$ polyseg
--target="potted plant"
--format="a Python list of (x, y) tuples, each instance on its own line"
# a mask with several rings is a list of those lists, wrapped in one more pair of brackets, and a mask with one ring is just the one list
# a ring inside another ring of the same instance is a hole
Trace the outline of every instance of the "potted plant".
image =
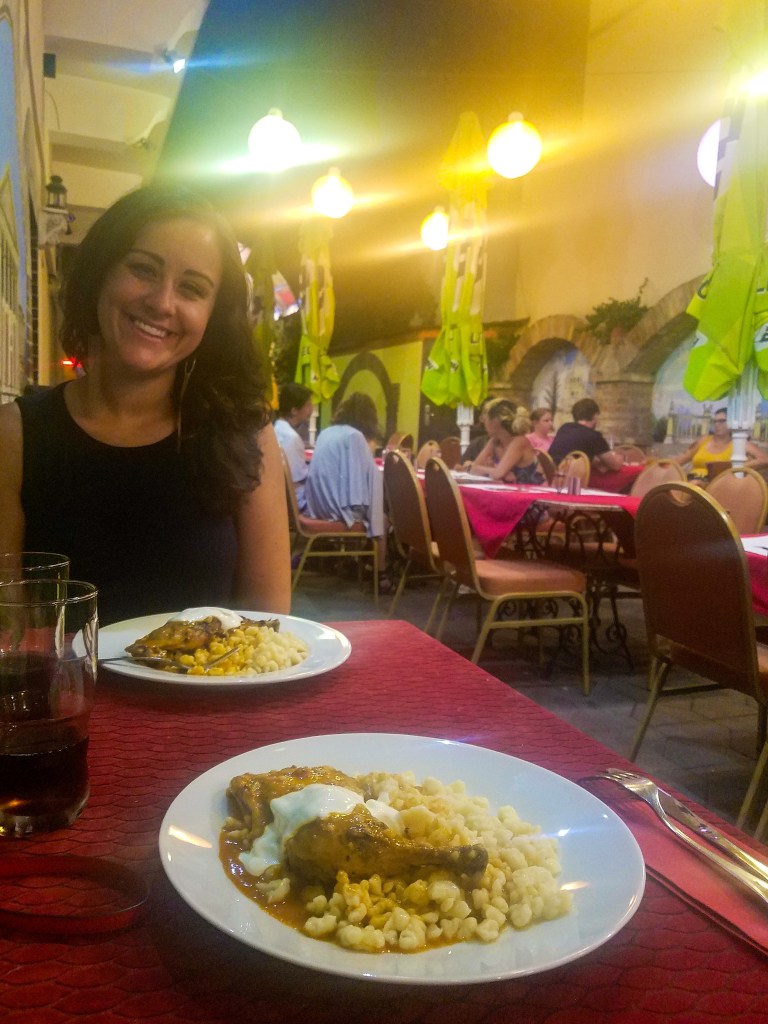
[(606, 302), (596, 305), (590, 314), (584, 317), (590, 332), (601, 343), (606, 344), (621, 337), (635, 326), (647, 311), (649, 307), (642, 302), (642, 294), (648, 282), (647, 277), (641, 285), (636, 296), (626, 300), (618, 300), (610, 297)]

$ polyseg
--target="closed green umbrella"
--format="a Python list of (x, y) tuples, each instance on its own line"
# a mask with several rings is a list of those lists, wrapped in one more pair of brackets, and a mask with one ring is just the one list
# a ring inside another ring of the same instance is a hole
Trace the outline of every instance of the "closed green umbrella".
[(699, 401), (719, 400), (733, 390), (739, 412), (748, 418), (749, 392), (754, 387), (756, 361), (761, 392), (768, 395), (768, 251), (765, 244), (768, 212), (768, 97), (752, 94), (743, 87), (748, 74), (744, 73), (729, 112), (722, 122), (715, 204), (713, 266), (688, 307), (688, 312), (698, 319), (696, 338), (684, 377), (684, 388)]
[(488, 173), (484, 142), (477, 117), (473, 112), (461, 114), (458, 125), (439, 172), (440, 183), (449, 191), (449, 235), (441, 294), (441, 330), (431, 349), (422, 379), (421, 390), (434, 404), (455, 407), (459, 405), (475, 406), (481, 403), (488, 391), (488, 376), (483, 325), (483, 313), (485, 286), (485, 238)]
[(299, 246), (301, 262), (300, 294), (302, 329), (295, 380), (311, 389), (315, 405), (331, 398), (339, 385), (339, 375), (327, 352), (334, 328), (335, 300), (330, 263), (329, 244), (332, 232), (331, 225), (326, 221), (314, 220), (303, 225), (300, 233)]

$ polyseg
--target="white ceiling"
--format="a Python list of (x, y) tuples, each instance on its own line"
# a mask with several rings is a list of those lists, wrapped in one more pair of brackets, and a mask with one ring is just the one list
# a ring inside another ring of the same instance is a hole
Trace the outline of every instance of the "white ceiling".
[(163, 55), (164, 49), (189, 57), (208, 0), (43, 0), (44, 50), (57, 58), (55, 78), (45, 78), (45, 117), (51, 148), (51, 171), (61, 174), (68, 188), (71, 206), (103, 208), (132, 186), (150, 178), (159, 155), (183, 75), (174, 75)]

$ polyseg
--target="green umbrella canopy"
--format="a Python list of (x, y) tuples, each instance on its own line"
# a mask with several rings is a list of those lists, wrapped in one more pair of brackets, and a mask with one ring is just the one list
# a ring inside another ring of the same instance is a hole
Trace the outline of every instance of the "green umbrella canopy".
[[(698, 401), (722, 399), (738, 382), (752, 358), (758, 363), (760, 392), (768, 398), (768, 252), (766, 245), (766, 229), (768, 225), (768, 95), (757, 95), (745, 88), (748, 80), (762, 66), (762, 62), (743, 69), (736, 79), (726, 116), (722, 119), (715, 201), (713, 265), (688, 307), (688, 312), (698, 319), (695, 341), (684, 377), (684, 387)], [(760, 46), (764, 62), (765, 46)]]
[(335, 297), (331, 272), (329, 246), (332, 230), (330, 223), (319, 219), (304, 223), (300, 232), (299, 245), (301, 260), (300, 294), (302, 329), (295, 380), (311, 389), (315, 404), (331, 398), (339, 385), (339, 374), (327, 353), (333, 331), (335, 310)]
[(449, 235), (441, 293), (441, 330), (432, 347), (422, 379), (422, 391), (434, 404), (455, 407), (459, 405), (479, 405), (488, 392), (488, 378), (483, 323), (485, 280), (485, 228), (489, 170), (485, 156), (485, 144), (476, 113), (466, 112), (460, 116), (457, 128), (439, 171), (439, 181), (449, 192)]

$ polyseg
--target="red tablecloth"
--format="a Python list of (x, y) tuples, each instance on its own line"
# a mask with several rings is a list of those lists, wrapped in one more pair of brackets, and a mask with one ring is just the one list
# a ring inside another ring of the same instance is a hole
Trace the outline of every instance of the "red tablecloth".
[(5, 1024), (123, 1024), (144, 1020), (157, 1024), (252, 1021), (258, 1024), (345, 1024), (349, 1022), (466, 1022), (540, 1024), (661, 1024), (667, 1022), (763, 1024), (768, 1003), (768, 973), (764, 956), (651, 877), (638, 912), (617, 936), (582, 959), (542, 975), (485, 985), (442, 988), (406, 988), (331, 977), (275, 960), (224, 935), (189, 909), (165, 880), (156, 848), (161, 817), (176, 794), (200, 773), (230, 756), (277, 740), (330, 732), (391, 731), (459, 739), (520, 756), (574, 779), (607, 766), (624, 764), (622, 759), (406, 623), (397, 622), (338, 623), (354, 644), (350, 661), (329, 674), (301, 683), (230, 692), (144, 687), (103, 673), (92, 723), (91, 748), (92, 795), (84, 814), (72, 828), (31, 840), (3, 842), (0, 853), (104, 855), (141, 871), (152, 885), (147, 921), (123, 933), (93, 938), (36, 939), (7, 929), (0, 931), (0, 1004)]
[(601, 473), (593, 470), (590, 481), (590, 486), (606, 491), (620, 494), (625, 493), (630, 489), (636, 478), (645, 467), (644, 463), (629, 463), (621, 466), (618, 470)]
[(636, 515), (641, 499), (626, 495), (585, 493), (578, 495), (558, 494), (554, 489), (541, 487), (526, 487), (513, 485), (486, 487), (479, 485), (459, 484), (460, 490), (470, 524), (487, 557), (494, 557), (505, 539), (535, 502), (598, 509), (620, 514), (627, 513), (632, 517)]

